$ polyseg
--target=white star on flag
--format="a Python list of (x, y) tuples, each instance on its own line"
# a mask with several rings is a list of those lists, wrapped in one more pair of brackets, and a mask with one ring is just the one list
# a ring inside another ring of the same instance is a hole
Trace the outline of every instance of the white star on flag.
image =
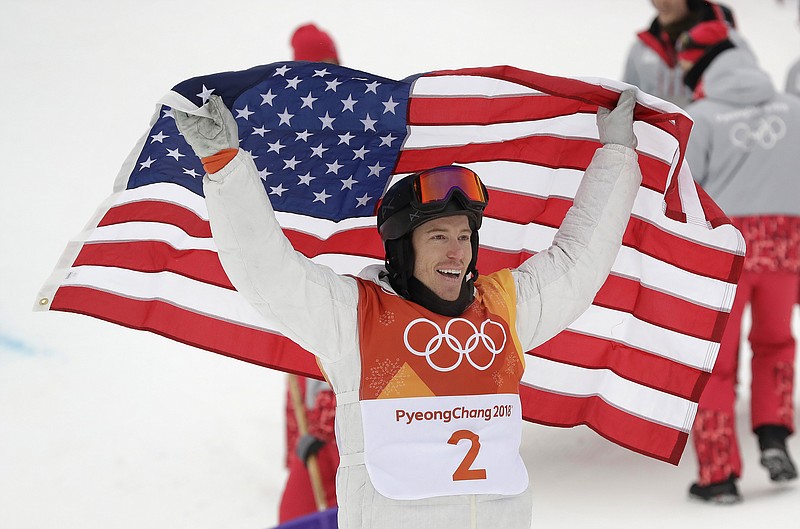
[(279, 114), (277, 114), (280, 119), (280, 124), (278, 125), (284, 125), (291, 126), (290, 120), (294, 117), (294, 116), (295, 115), (288, 112), (288, 108), (286, 108), (283, 113)]
[(333, 123), (336, 118), (330, 116), (328, 111), (327, 113), (327, 110), (324, 117), (319, 117), (319, 118), (322, 123), (322, 128), (323, 130), (327, 128), (333, 130)]
[(352, 99), (352, 94), (350, 94), (346, 100), (341, 100), (342, 104), (343, 102), (344, 107), (342, 111), (348, 111), (353, 112), (354, 110), (354, 106), (357, 102), (357, 100)]
[(202, 99), (203, 104), (205, 104), (208, 100), (214, 91), (216, 89), (209, 89), (204, 85), (202, 85), (202, 91), (196, 95)]
[(357, 182), (351, 175), (345, 180), (341, 180), (342, 184), (343, 184), (341, 190), (348, 189), (352, 189), (352, 186)]
[(287, 191), (287, 189), (283, 188), (281, 183), (278, 186), (274, 187), (270, 187), (270, 192), (269, 194), (273, 195), (282, 196), (283, 192)]
[(331, 90), (335, 92), (340, 84), (343, 84), (337, 80), (339, 79), (333, 79), (332, 81), (328, 81), (326, 82), (327, 88), (326, 86), (326, 91)]
[(371, 197), (366, 194), (365, 194), (361, 197), (357, 197), (357, 201), (358, 203), (357, 207), (366, 206), (369, 201), (373, 197)]
[(266, 104), (272, 107), (273, 101), (277, 95), (278, 94), (273, 94), (271, 89), (270, 88), (266, 94), (259, 94), (262, 98), (261, 106), (262, 105)]
[(321, 158), (322, 158), (324, 152), (328, 150), (328, 148), (324, 148), (322, 144), (320, 144), (320, 145), (311, 149), (312, 151), (312, 156), (317, 156)]
[(393, 97), (392, 99), (391, 95), (388, 101), (382, 103), (384, 106), (384, 113), (391, 112), (389, 113), (395, 114), (395, 108), (399, 103), (393, 101)]
[(308, 108), (313, 109), (313, 104), (318, 98), (313, 97), (310, 91), (309, 93), (306, 97), (302, 98), (303, 104), (300, 108)]
[(316, 192), (312, 193), (315, 195), (314, 203), (318, 201), (323, 203), (323, 205), (326, 201), (328, 197), (329, 199), (332, 195), (327, 194), (325, 190), (323, 189), (322, 191), (318, 193)]
[(314, 180), (316, 177), (311, 176), (310, 172), (308, 172), (304, 175), (300, 175), (298, 176), (299, 180), (298, 185), (304, 185), (309, 186), (312, 180)]
[(167, 156), (172, 157), (178, 162), (179, 158), (186, 156), (185, 155), (181, 153), (180, 153), (178, 148), (174, 149), (168, 149), (167, 148), (168, 152)]
[(338, 174), (339, 169), (344, 166), (339, 164), (338, 160), (336, 160), (331, 164), (326, 164), (328, 168), (328, 169), (327, 173), (331, 173)]
[(246, 120), (248, 120), (250, 115), (251, 115), (255, 112), (253, 112), (249, 110), (247, 105), (242, 109), (236, 109), (237, 114), (236, 118), (242, 118)]

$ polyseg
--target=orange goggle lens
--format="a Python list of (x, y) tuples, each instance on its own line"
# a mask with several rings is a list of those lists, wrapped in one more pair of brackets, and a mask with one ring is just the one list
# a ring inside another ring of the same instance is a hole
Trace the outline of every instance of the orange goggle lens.
[(468, 200), (485, 204), (487, 200), (486, 192), (477, 175), (469, 169), (462, 167), (451, 166), (432, 169), (421, 173), (413, 184), (414, 197), (421, 206), (446, 200), (456, 188), (460, 190)]

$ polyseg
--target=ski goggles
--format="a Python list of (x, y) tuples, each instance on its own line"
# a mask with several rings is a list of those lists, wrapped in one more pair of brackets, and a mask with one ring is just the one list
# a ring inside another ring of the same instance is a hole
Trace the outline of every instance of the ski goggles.
[(488, 202), (488, 197), (486, 189), (475, 172), (467, 168), (458, 166), (444, 166), (420, 172), (411, 184), (411, 203), (414, 208), (424, 212), (435, 212), (443, 209), (456, 191), (460, 192), (462, 200), (466, 201), (467, 206), (482, 210)]
[(423, 171), (406, 177), (391, 187), (376, 205), (377, 225), (383, 240), (396, 239), (410, 232), (417, 226), (429, 220), (449, 214), (463, 213), (474, 219), (474, 229), (480, 228), (483, 212), (488, 202), (487, 190), (475, 173), (467, 168), (456, 166), (444, 166)]

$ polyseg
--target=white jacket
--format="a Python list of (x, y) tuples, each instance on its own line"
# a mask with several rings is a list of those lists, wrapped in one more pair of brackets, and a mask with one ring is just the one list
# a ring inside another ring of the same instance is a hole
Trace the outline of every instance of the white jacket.
[[(393, 500), (382, 496), (374, 489), (363, 463), (364, 440), (358, 394), (361, 372), (357, 318), (358, 289), (353, 278), (339, 275), (295, 252), (280, 229), (251, 157), (242, 150), (225, 168), (205, 178), (204, 188), (213, 235), (224, 270), (239, 292), (284, 335), (317, 356), (337, 396), (336, 433), (342, 462), (337, 475), (340, 529), (447, 528), (529, 528), (533, 505), (528, 491), (516, 496), (480, 495), (443, 496), (417, 500)], [(524, 350), (529, 350), (560, 332), (586, 310), (608, 274), (619, 249), (641, 178), (635, 151), (621, 145), (607, 145), (597, 151), (552, 247), (533, 256), (512, 272), (517, 293), (517, 333)], [(379, 283), (379, 267), (368, 267), (362, 275)]]

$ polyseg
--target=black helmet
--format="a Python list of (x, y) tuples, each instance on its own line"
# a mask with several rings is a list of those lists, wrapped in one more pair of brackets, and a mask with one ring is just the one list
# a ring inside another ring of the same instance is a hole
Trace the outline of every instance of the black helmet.
[(433, 219), (460, 214), (467, 215), (471, 229), (472, 259), (467, 269), (469, 288), (478, 276), (476, 265), (478, 250), (478, 230), (482, 223), (483, 212), (488, 202), (488, 192), (476, 173), (467, 168), (458, 166), (443, 166), (423, 171), (407, 176), (390, 187), (377, 206), (377, 226), (384, 244), (389, 281), (397, 293), (410, 300), (409, 284), (413, 271), (414, 254), (411, 245), (411, 234), (416, 227)]

